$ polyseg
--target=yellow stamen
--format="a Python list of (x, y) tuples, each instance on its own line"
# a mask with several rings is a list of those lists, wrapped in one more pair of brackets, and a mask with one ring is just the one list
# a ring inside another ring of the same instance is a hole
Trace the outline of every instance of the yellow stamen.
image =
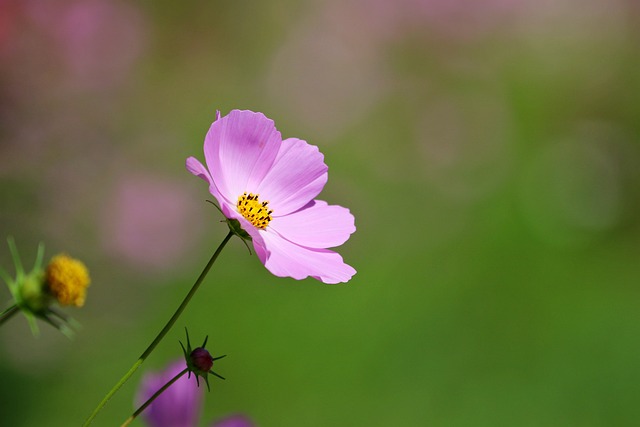
[(261, 229), (265, 229), (272, 218), (271, 215), (273, 211), (268, 209), (268, 201), (260, 202), (258, 194), (248, 193), (244, 192), (241, 196), (238, 197), (237, 207), (240, 214), (257, 228)]
[(64, 254), (60, 254), (52, 258), (46, 269), (46, 282), (50, 292), (58, 301), (62, 305), (74, 305), (80, 307), (84, 305), (86, 294), (86, 289), (90, 283), (90, 279), (88, 271), (85, 265), (80, 261), (72, 258)]

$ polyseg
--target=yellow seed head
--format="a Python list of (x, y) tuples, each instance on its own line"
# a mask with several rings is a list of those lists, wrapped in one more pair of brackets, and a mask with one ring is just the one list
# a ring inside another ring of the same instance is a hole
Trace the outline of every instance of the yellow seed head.
[(84, 305), (86, 294), (86, 289), (90, 283), (90, 279), (88, 271), (85, 265), (80, 261), (63, 254), (54, 256), (46, 268), (46, 281), (49, 291), (61, 305), (73, 305), (80, 307)]

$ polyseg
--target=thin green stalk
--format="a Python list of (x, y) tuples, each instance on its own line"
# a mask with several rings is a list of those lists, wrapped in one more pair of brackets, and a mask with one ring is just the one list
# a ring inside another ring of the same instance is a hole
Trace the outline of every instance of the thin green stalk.
[(15, 304), (3, 311), (0, 315), (0, 325), (4, 323), (4, 322), (8, 320), (20, 310), (17, 305), (16, 306)]
[(185, 368), (164, 385), (157, 391), (141, 406), (120, 426), (122, 427), (126, 427), (139, 415), (159, 396), (169, 387), (186, 373), (187, 373), (189, 369)]
[(130, 369), (115, 385), (106, 395), (83, 424), (83, 427), (89, 426), (97, 415), (111, 398), (124, 384), (128, 380), (155, 348), (175, 323), (199, 287), (224, 247), (234, 234), (230, 231), (219, 246), (186, 296), (174, 314), (153, 341), (138, 359)]

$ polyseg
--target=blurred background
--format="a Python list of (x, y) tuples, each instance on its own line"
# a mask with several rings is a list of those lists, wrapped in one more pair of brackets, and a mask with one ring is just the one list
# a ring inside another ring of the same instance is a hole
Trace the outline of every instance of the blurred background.
[[(231, 413), (245, 413), (260, 426), (631, 426), (640, 421), (640, 6), (636, 0), (431, 0), (183, 1), (70, 0), (66, 1), (0, 0), (0, 237), (14, 236), (25, 263), (31, 265), (39, 241), (46, 243), (46, 259), (63, 250), (85, 261), (93, 276), (85, 308), (65, 310), (84, 325), (73, 341), (42, 323), (39, 338), (34, 338), (20, 315), (0, 328), (0, 426), (79, 426), (109, 389), (125, 373), (171, 315), (227, 231), (203, 183), (186, 172), (183, 161), (192, 154), (201, 159), (203, 138), (217, 110), (252, 109), (273, 118), (283, 137), (298, 137), (320, 147), (331, 172), (322, 199), (351, 208), (358, 230), (338, 252), (359, 271), (350, 283), (333, 286), (272, 276), (237, 238), (232, 240), (174, 329), (95, 421), (96, 426), (120, 425), (131, 413), (138, 383), (145, 371), (161, 369), (180, 356), (185, 325), (197, 344), (208, 334), (212, 355), (229, 354), (213, 368), (228, 380), (214, 379), (206, 396), (200, 427)], [(13, 274), (8, 248), (1, 243), (0, 266)], [(11, 301), (5, 285), (0, 290), (2, 305)]]

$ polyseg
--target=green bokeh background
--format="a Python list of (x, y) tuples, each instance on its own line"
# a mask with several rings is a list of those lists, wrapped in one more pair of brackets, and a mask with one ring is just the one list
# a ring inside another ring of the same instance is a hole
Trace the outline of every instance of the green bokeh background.
[[(5, 2), (0, 47), (0, 236), (14, 235), (26, 265), (32, 261), (39, 240), (47, 244), (47, 257), (63, 250), (86, 261), (94, 279), (84, 309), (66, 309), (84, 326), (72, 341), (43, 324), (39, 338), (33, 338), (23, 318), (15, 318), (0, 328), (0, 426), (79, 426), (109, 388), (127, 371), (177, 306), (227, 231), (207, 199), (206, 185), (183, 170), (186, 156), (202, 157), (202, 140), (217, 110), (252, 109), (273, 118), (284, 137), (298, 137), (320, 147), (331, 172), (322, 199), (351, 208), (358, 230), (339, 251), (359, 272), (349, 283), (333, 286), (272, 276), (238, 239), (232, 240), (181, 319), (154, 353), (97, 418), (95, 426), (119, 425), (132, 412), (136, 386), (145, 370), (158, 370), (182, 354), (178, 343), (187, 325), (196, 343), (208, 335), (212, 354), (229, 354), (214, 368), (228, 380), (215, 380), (205, 398), (201, 427), (230, 413), (246, 413), (260, 426), (632, 426), (640, 422), (640, 203), (640, 54), (640, 11), (633, 1), (502, 2), (442, 1), (209, 2), (90, 2), (86, 28), (67, 16), (78, 3)], [(138, 207), (134, 216), (148, 244), (129, 252), (109, 239), (121, 231), (112, 224), (122, 208), (113, 195), (137, 179), (170, 190), (168, 206), (178, 206), (178, 219), (154, 227), (157, 217), (173, 217), (142, 192), (128, 199)], [(0, 266), (13, 272), (7, 247), (0, 244)]]

